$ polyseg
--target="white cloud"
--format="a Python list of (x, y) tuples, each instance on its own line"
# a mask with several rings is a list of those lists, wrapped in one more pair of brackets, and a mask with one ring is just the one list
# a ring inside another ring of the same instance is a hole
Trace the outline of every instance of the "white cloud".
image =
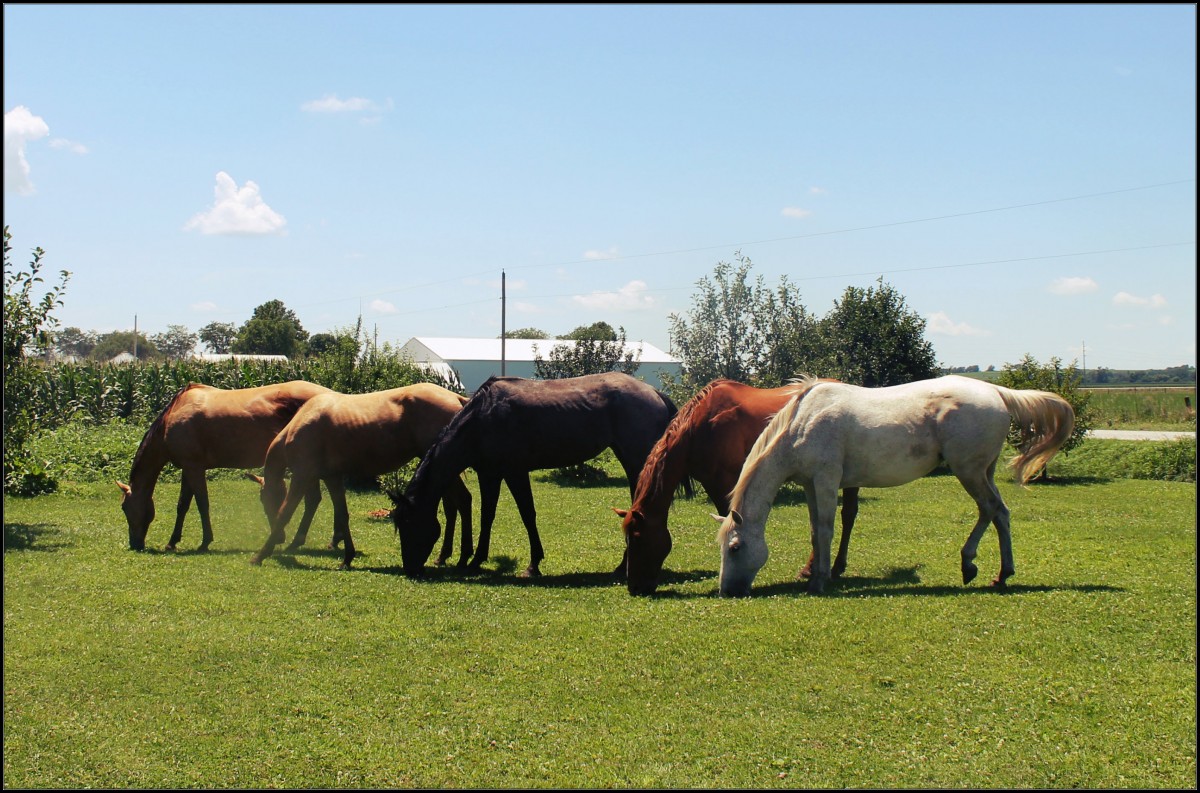
[(827, 192), (824, 188), (817, 186), (813, 186), (809, 188), (809, 193), (813, 195), (821, 195)]
[(802, 219), (811, 216), (811, 210), (795, 207), (786, 207), (781, 211), (783, 216)]
[(381, 109), (379, 105), (370, 99), (355, 97), (344, 100), (339, 99), (336, 95), (329, 95), (321, 99), (308, 101), (302, 104), (301, 109), (306, 112), (327, 113), (362, 112), (376, 112)]
[(397, 310), (394, 304), (382, 299), (375, 299), (370, 302), (369, 307), (374, 312), (385, 314), (391, 314), (396, 313)]
[(583, 255), (585, 260), (602, 260), (615, 259), (620, 257), (620, 253), (616, 247), (612, 247), (607, 251), (588, 250)]
[(89, 153), (88, 148), (83, 144), (63, 138), (56, 138), (49, 141), (50, 148), (65, 150), (75, 154), (82, 155)]
[(190, 308), (194, 311), (201, 312), (207, 312), (215, 310), (218, 305), (210, 301), (203, 301), (191, 304)]
[(1051, 293), (1062, 295), (1075, 295), (1095, 292), (1099, 288), (1097, 283), (1091, 277), (1062, 277), (1055, 280), (1048, 288)]
[(992, 332), (976, 328), (964, 322), (954, 322), (945, 312), (935, 312), (926, 317), (926, 326), (928, 331), (933, 334), (952, 336), (990, 336)]
[(657, 301), (653, 297), (643, 294), (647, 286), (645, 282), (635, 279), (616, 291), (598, 292), (587, 295), (578, 295), (571, 298), (575, 303), (591, 309), (596, 309), (613, 311), (650, 309), (654, 307)]
[(238, 188), (233, 178), (223, 171), (216, 174), (215, 201), (211, 208), (192, 217), (184, 226), (184, 230), (196, 230), (209, 235), (261, 235), (282, 233), (286, 224), (285, 218), (270, 208), (261, 198), (258, 185), (252, 181), (247, 181), (244, 187)]
[(34, 186), (30, 177), (31, 170), (25, 154), (26, 144), (47, 136), (50, 132), (47, 124), (40, 116), (34, 116), (25, 106), (18, 106), (4, 114), (4, 182), (5, 190), (27, 195), (34, 193)]
[(1167, 307), (1167, 301), (1165, 297), (1160, 294), (1155, 294), (1148, 298), (1137, 296), (1123, 291), (1116, 294), (1112, 300), (1113, 304), (1119, 306), (1128, 306), (1149, 308), (1156, 309)]

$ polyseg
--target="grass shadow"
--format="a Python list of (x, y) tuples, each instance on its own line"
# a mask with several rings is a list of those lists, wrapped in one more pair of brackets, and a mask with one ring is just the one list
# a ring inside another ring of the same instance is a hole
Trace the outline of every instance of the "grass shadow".
[(55, 542), (51, 539), (59, 533), (52, 524), (5, 523), (4, 525), (4, 552), (15, 551), (29, 551), (52, 552), (68, 546), (68, 542), (62, 541)]
[[(912, 596), (936, 597), (993, 595), (998, 596), (1067, 591), (1090, 593), (1097, 592), (1122, 592), (1123, 588), (1096, 584), (1066, 584), (1058, 585), (1009, 583), (1002, 587), (991, 587), (986, 581), (982, 584), (929, 585), (921, 583), (919, 573), (920, 565), (910, 567), (894, 568), (880, 577), (858, 576), (845, 576), (830, 581), (821, 597), (850, 597), (854, 598)], [(789, 595), (807, 595), (808, 579), (799, 579), (791, 582), (781, 582), (753, 588), (750, 596)]]

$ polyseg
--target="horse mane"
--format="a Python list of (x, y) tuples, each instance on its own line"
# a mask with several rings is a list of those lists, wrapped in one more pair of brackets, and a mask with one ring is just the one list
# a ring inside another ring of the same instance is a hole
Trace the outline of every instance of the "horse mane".
[(149, 448), (152, 438), (162, 434), (165, 417), (181, 398), (184, 393), (192, 389), (204, 385), (200, 383), (191, 382), (179, 389), (154, 420), (143, 436), (135, 453), (131, 466), (130, 480), (134, 480), (134, 474), (138, 469)]
[(745, 489), (752, 478), (751, 473), (757, 469), (760, 461), (767, 453), (790, 429), (802, 401), (815, 386), (823, 382), (840, 382), (834, 379), (822, 378), (807, 374), (800, 374), (788, 383), (796, 388), (793, 395), (768, 421), (766, 426), (754, 443), (748, 453), (740, 476), (730, 496), (730, 504), (740, 503), (745, 495)]

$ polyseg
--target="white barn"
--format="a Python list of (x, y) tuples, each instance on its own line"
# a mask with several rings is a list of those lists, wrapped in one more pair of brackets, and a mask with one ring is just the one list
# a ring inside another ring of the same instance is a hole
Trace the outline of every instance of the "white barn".
[[(416, 363), (459, 383), (470, 394), (490, 377), (501, 374), (501, 338), (412, 337), (401, 349)], [(552, 339), (505, 339), (503, 345), (504, 375), (535, 378), (535, 353), (548, 361), (551, 349), (560, 345), (573, 345), (575, 341)], [(681, 362), (648, 342), (626, 342), (626, 351), (632, 350), (640, 364), (634, 375), (656, 388), (661, 388), (661, 373), (668, 373), (678, 379), (682, 372)]]

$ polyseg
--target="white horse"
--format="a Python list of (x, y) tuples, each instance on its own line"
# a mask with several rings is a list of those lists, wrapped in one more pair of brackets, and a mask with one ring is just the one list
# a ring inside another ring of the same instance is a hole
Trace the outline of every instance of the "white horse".
[(866, 388), (835, 382), (815, 382), (788, 403), (770, 421), (749, 452), (731, 498), (730, 509), (718, 533), (721, 556), (719, 587), (721, 595), (747, 595), (757, 571), (768, 561), (764, 527), (774, 496), (788, 478), (803, 485), (811, 523), (814, 560), (807, 591), (820, 594), (830, 576), (830, 547), (839, 488), (890, 487), (906, 484), (927, 474), (943, 459), (977, 504), (979, 517), (960, 553), (964, 585), (978, 574), (974, 560), (979, 541), (990, 522), (996, 525), (1002, 566), (992, 586), (1002, 586), (1014, 572), (1009, 512), (994, 483), (995, 467), (1013, 420), (1021, 431), (1019, 454), (1010, 463), (1021, 485), (1042, 469), (1072, 435), (1075, 411), (1066, 400), (1051, 392), (1009, 389), (979, 380), (953, 375), (891, 387)]

